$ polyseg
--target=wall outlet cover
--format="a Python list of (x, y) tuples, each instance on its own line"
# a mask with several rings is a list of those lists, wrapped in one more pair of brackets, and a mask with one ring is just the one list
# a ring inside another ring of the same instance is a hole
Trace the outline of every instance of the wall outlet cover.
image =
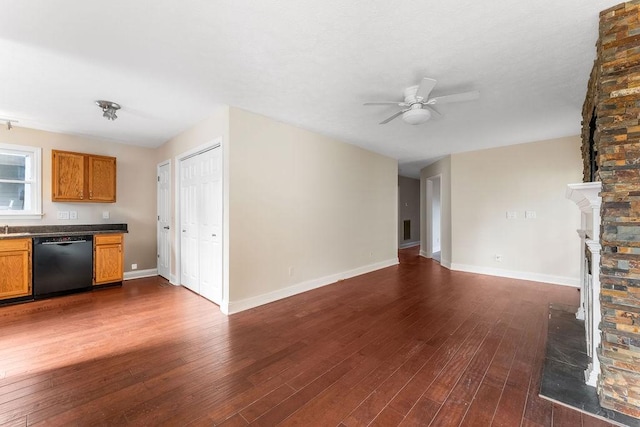
[(69, 218), (73, 220), (73, 219), (77, 219), (78, 217), (78, 212), (76, 211), (70, 211), (69, 214)]
[(109, 211), (103, 211), (102, 214), (102, 218), (104, 219), (108, 219), (110, 218), (110, 214)]

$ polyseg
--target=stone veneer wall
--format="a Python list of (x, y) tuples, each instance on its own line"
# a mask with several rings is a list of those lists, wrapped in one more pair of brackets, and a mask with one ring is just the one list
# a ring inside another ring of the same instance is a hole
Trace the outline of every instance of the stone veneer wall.
[(594, 138), (598, 153), (597, 161), (599, 178), (602, 182), (601, 233), (601, 294), (602, 320), (601, 324), (602, 344), (599, 353), (601, 372), (598, 383), (598, 391), (601, 405), (640, 419), (640, 0), (634, 0), (601, 12), (597, 56), (583, 110), (583, 156), (585, 163), (585, 181), (589, 176), (589, 125), (595, 105), (597, 129)]

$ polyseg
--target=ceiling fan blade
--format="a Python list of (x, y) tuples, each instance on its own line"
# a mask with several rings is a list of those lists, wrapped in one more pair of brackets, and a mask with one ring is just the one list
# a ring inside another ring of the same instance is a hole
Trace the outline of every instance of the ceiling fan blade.
[(399, 116), (405, 112), (409, 110), (407, 109), (398, 112), (381, 122), (378, 124), (385, 124), (391, 121)]
[(433, 98), (428, 101), (428, 104), (433, 105), (438, 104), (442, 104), (456, 102), (469, 101), (473, 100), (478, 99), (480, 95), (478, 91), (472, 91), (468, 92), (442, 96)]
[(372, 105), (390, 105), (405, 106), (407, 105), (403, 102), (399, 102), (397, 101), (393, 102), (389, 101), (390, 102), (381, 101), (383, 102), (372, 102), (364, 103), (363, 105), (367, 106)]
[(416, 97), (420, 97), (424, 100), (427, 100), (430, 93), (433, 89), (437, 83), (437, 81), (433, 79), (427, 78), (425, 76), (421, 82), (416, 92)]
[(437, 117), (441, 117), (442, 115), (436, 108), (430, 105), (428, 105), (424, 104), (424, 107), (431, 111), (432, 114)]

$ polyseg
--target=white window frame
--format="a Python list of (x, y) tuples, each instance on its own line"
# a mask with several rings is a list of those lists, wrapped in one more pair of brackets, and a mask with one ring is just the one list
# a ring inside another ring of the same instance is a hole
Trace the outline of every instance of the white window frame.
[[(31, 198), (31, 203), (32, 209), (28, 211), (6, 210), (0, 210), (0, 221), (4, 219), (42, 219), (42, 192), (41, 165), (42, 149), (39, 147), (0, 143), (0, 152), (26, 154), (31, 156), (33, 164), (32, 176), (28, 180), (25, 176), (25, 183), (31, 184), (32, 191)], [(6, 180), (0, 179), (0, 182), (12, 182), (12, 180)]]

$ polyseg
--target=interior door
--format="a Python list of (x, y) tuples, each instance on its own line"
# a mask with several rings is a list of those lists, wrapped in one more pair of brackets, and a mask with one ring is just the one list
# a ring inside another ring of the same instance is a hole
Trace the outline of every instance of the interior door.
[(222, 221), (222, 162), (221, 149), (217, 148), (198, 155), (201, 174), (200, 179), (199, 218), (200, 295), (220, 305), (222, 298), (222, 247), (221, 243)]
[(181, 284), (195, 292), (200, 294), (199, 279), (199, 245), (198, 206), (200, 173), (198, 169), (198, 156), (193, 156), (181, 161), (180, 170), (180, 206), (181, 264)]
[(158, 177), (157, 180), (157, 269), (159, 275), (169, 280), (170, 276), (171, 233), (170, 226), (170, 197), (171, 175), (171, 166), (169, 162), (158, 165), (157, 172)]

